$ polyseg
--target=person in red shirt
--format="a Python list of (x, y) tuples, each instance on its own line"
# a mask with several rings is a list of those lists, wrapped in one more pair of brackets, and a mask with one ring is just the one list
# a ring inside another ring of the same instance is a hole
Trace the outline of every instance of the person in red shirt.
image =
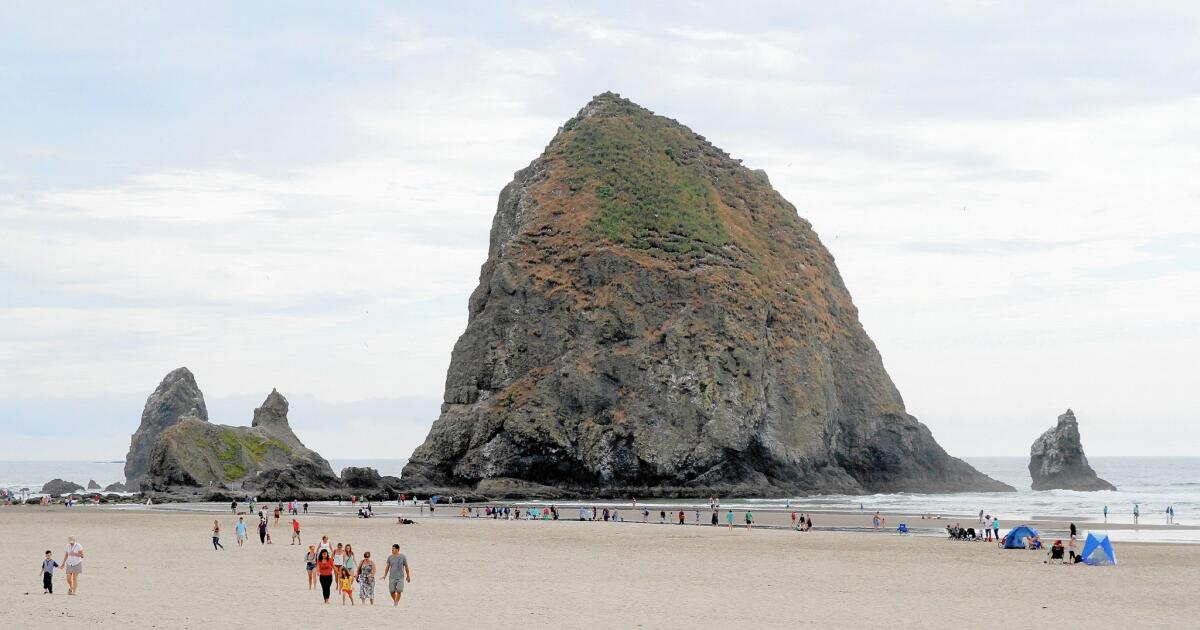
[(292, 523), (292, 527), (293, 531), (292, 536), (292, 545), (301, 544), (300, 533), (300, 525), (297, 519), (293, 518)]
[(323, 595), (324, 603), (328, 605), (331, 592), (331, 587), (333, 582), (334, 564), (327, 550), (322, 549), (319, 554), (316, 565), (317, 572)]

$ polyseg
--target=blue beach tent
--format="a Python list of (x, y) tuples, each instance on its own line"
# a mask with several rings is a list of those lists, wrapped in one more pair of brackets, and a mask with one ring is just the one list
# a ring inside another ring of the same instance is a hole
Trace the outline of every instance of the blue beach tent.
[(1003, 540), (1003, 547), (1006, 549), (1021, 549), (1025, 548), (1024, 538), (1028, 537), (1035, 537), (1039, 535), (1035, 529), (1027, 525), (1021, 525), (1010, 530)]
[(1114, 550), (1107, 534), (1097, 534), (1092, 532), (1088, 532), (1085, 544), (1081, 556), (1086, 564), (1091, 565), (1116, 565), (1117, 563)]

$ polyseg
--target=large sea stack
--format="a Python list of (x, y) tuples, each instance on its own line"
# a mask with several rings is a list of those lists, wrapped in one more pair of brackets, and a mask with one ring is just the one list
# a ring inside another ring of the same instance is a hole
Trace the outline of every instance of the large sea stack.
[(260, 497), (281, 499), (299, 496), (316, 496), (339, 487), (340, 483), (325, 459), (304, 446), (291, 430), (287, 417), (289, 402), (275, 389), (254, 412), (251, 427), (213, 424), (208, 421), (203, 396), (192, 374), (184, 367), (169, 374), (149, 398), (138, 431), (134, 434), (126, 466), (129, 487), (148, 491), (184, 493), (196, 490), (255, 490)]
[(909, 415), (872, 342), (866, 335), (833, 260), (808, 223), (772, 187), (763, 171), (752, 171), (686, 127), (609, 92), (596, 97), (561, 128), (547, 149), (502, 190), (478, 287), (469, 300), (469, 324), (453, 350), (441, 414), (403, 472), (404, 483), (415, 490), (456, 489), (494, 495), (552, 495), (586, 494), (636, 496), (783, 495), (795, 493), (943, 492), (1012, 490), (945, 453), (925, 426)]
[(1065, 489), (1083, 491), (1117, 490), (1114, 485), (1098, 477), (1088, 462), (1082, 446), (1077, 420), (1072, 410), (1068, 410), (1058, 417), (1056, 426), (1043, 433), (1031, 446), (1031, 457), (1029, 465), (1033, 490)]

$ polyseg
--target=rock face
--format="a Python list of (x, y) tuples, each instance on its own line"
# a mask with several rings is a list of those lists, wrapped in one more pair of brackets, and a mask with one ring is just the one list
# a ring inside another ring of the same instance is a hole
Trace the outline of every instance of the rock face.
[[(251, 426), (230, 426), (209, 423), (203, 397), (192, 374), (184, 367), (170, 373), (148, 399), (140, 427), (134, 435), (126, 466), (129, 486), (156, 492), (185, 492), (189, 489), (254, 489), (274, 483), (277, 490), (282, 486), (295, 493), (288, 497), (308, 496), (307, 490), (330, 490), (338, 487), (338, 481), (326, 460), (304, 446), (291, 430), (287, 418), (289, 402), (275, 389), (254, 412)], [(143, 459), (140, 454), (148, 448), (148, 456)]]
[(266, 471), (290, 469), (293, 475), (300, 475), (294, 483), (310, 488), (335, 488), (338, 482), (327, 461), (304, 446), (291, 430), (287, 420), (288, 402), (274, 389), (261, 406), (255, 410), (251, 428), (212, 424), (194, 417), (185, 417), (161, 433), (153, 451), (148, 476), (155, 489), (172, 486), (254, 486), (258, 475)]
[(85, 489), (84, 486), (58, 478), (56, 478), (44, 484), (40, 493), (55, 496), (79, 492)]
[(106, 492), (127, 492), (127, 486), (120, 482), (115, 482), (105, 487), (104, 490)]
[(94, 480), (89, 480), (87, 486), (87, 490), (98, 490), (102, 487)]
[(907, 413), (872, 341), (867, 337), (832, 258), (813, 231), (761, 173), (752, 172), (689, 129), (608, 92), (595, 98), (562, 127), (546, 149), (501, 192), (479, 285), (469, 300), (469, 324), (453, 350), (441, 414), (403, 471), (405, 485), (420, 491), (452, 489), (517, 495), (595, 494), (649, 496), (767, 495), (909, 491), (1012, 491), (942, 451), (926, 427)]
[(392, 476), (381, 476), (376, 469), (367, 467), (347, 467), (341, 471), (341, 484), (349, 494), (375, 500), (383, 500), (397, 498), (402, 491), (400, 479)]
[(1062, 489), (1084, 491), (1117, 490), (1114, 485), (1098, 477), (1089, 464), (1083, 450), (1076, 418), (1072, 410), (1068, 410), (1058, 417), (1056, 426), (1046, 431), (1032, 444), (1029, 470), (1032, 477), (1032, 490)]
[(126, 458), (124, 471), (127, 485), (135, 489), (139, 487), (147, 471), (152, 451), (160, 434), (167, 428), (178, 423), (183, 417), (188, 416), (207, 422), (208, 416), (203, 397), (192, 373), (184, 366), (167, 374), (146, 402), (139, 427), (132, 436), (130, 449)]

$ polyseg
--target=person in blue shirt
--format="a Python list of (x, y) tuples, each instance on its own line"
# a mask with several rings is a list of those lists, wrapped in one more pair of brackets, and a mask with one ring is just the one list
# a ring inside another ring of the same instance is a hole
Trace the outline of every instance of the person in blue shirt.
[(1103, 511), (1104, 521), (1107, 522), (1107, 518), (1109, 510), (1108, 506), (1106, 505), (1103, 507)]
[(235, 532), (237, 544), (239, 547), (243, 546), (247, 533), (247, 529), (243, 517), (239, 517), (238, 521), (235, 525)]

